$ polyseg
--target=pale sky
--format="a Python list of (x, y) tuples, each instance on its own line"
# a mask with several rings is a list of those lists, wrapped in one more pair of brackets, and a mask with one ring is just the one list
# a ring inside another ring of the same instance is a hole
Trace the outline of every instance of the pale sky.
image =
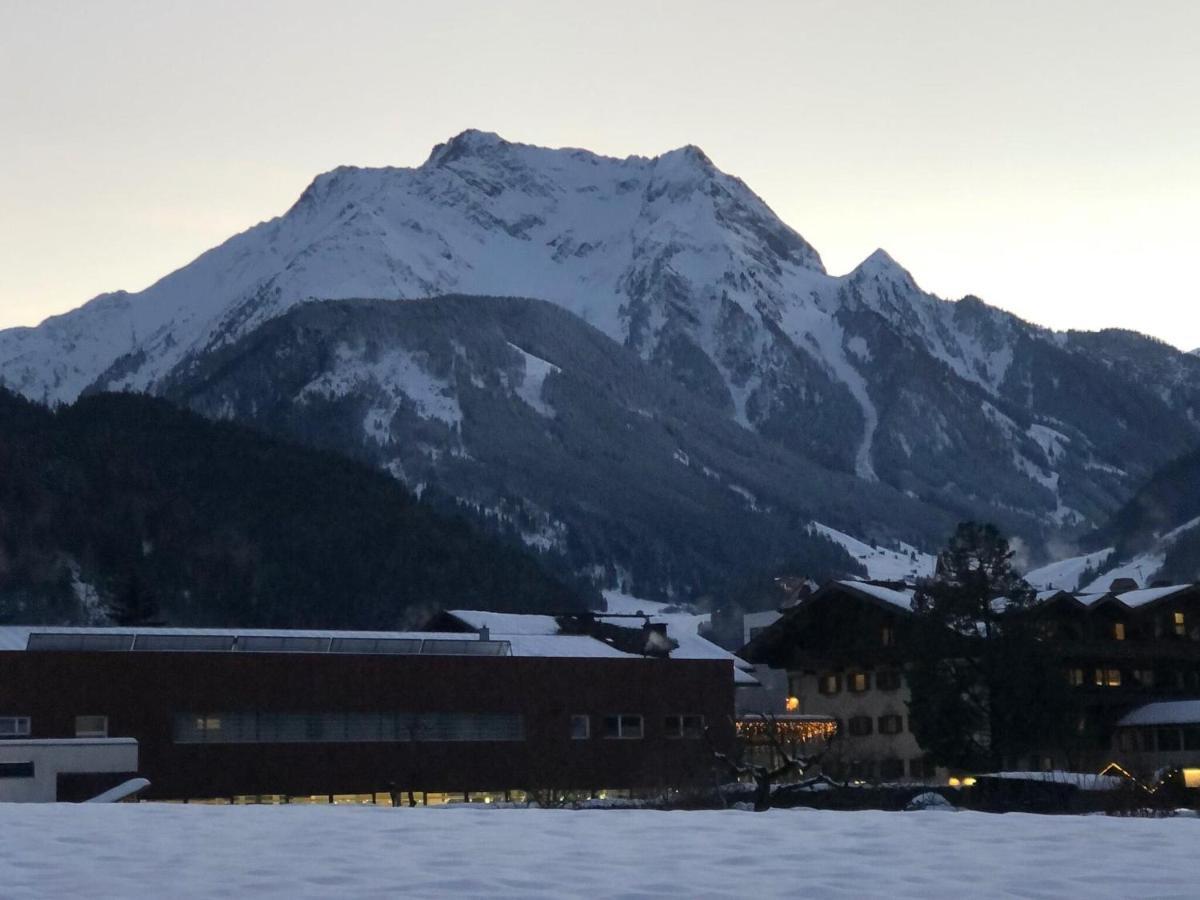
[(879, 245), (889, 251), (926, 289), (953, 299), (970, 292), (1034, 322), (1057, 328), (1129, 327), (1187, 349), (1200, 346), (1200, 223), (1200, 1), (792, 0), (788, 2), (365, 2), (0, 2), (0, 327), (34, 324), (111, 289), (139, 290), (238, 231), (286, 211), (314, 175), (339, 164), (417, 166), (435, 144), (470, 126), (545, 146), (580, 146), (611, 155), (653, 155), (691, 142), (749, 185), (816, 247), (834, 274), (847, 271)]

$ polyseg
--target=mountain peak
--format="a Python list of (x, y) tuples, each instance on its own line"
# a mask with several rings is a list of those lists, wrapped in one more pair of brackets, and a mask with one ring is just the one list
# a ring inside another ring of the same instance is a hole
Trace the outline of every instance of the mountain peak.
[(425, 164), (427, 166), (440, 166), (466, 156), (488, 155), (513, 145), (495, 133), (470, 128), (461, 132), (446, 142), (435, 146)]
[(881, 279), (892, 282), (899, 282), (909, 286), (913, 289), (917, 289), (915, 282), (910, 273), (882, 248), (877, 248), (850, 273), (850, 278), (868, 278)]

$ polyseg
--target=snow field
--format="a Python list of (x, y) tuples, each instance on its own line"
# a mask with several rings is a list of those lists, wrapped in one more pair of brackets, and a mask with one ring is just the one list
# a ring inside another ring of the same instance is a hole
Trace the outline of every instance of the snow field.
[(1131, 819), (935, 811), (906, 813), (778, 810), (760, 814), (739, 811), (663, 812), (628, 810), (581, 811), (460, 808), (403, 809), (329, 806), (233, 807), (144, 803), (113, 805), (10, 805), (0, 810), (4, 837), (0, 844), (0, 891), (6, 898), (83, 896), (102, 897), (330, 897), (785, 897), (1124, 897), (1189, 898), (1197, 895), (1196, 847), (1200, 837), (1200, 819)]

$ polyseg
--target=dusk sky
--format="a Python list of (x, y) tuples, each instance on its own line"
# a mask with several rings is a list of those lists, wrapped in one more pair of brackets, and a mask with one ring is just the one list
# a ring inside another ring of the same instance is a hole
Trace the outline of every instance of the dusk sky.
[(987, 2), (702, 2), (310, 3), (0, 3), (0, 327), (31, 325), (111, 289), (139, 290), (235, 233), (286, 210), (315, 174), (341, 164), (418, 166), (433, 145), (470, 126), (536, 145), (585, 147), (609, 155), (653, 155), (690, 142), (749, 185), (820, 251), (830, 272), (844, 273), (877, 247), (885, 248), (927, 289), (951, 299), (969, 293), (1055, 329), (1125, 326), (1189, 349), (1200, 346), (1200, 297), (1196, 261), (1200, 199), (1200, 4), (1194, 0)]

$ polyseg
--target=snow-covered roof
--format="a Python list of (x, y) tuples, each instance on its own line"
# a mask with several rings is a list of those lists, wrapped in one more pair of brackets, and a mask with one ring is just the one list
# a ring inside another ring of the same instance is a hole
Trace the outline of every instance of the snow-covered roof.
[(1119, 720), (1118, 726), (1138, 726), (1180, 724), (1200, 724), (1200, 700), (1183, 700), (1155, 702), (1136, 708)]
[(838, 584), (879, 600), (893, 605), (906, 611), (911, 611), (915, 589), (907, 588), (901, 590), (885, 587), (868, 582), (863, 582), (851, 580), (840, 580)]
[[(556, 618), (547, 615), (502, 613), (474, 610), (451, 610), (447, 612), (472, 628), (488, 627), (491, 639), (510, 641), (513, 656), (531, 655), (546, 656), (562, 655), (641, 658), (638, 654), (626, 653), (593, 636), (560, 634)], [(596, 620), (607, 625), (640, 630), (646, 622), (666, 625), (667, 636), (679, 644), (669, 654), (671, 659), (704, 659), (729, 660), (734, 666), (735, 684), (758, 685), (752, 673), (754, 667), (731, 652), (708, 640), (698, 633), (700, 626), (709, 622), (709, 614), (672, 613), (645, 615), (624, 614), (596, 614)], [(642, 607), (663, 606), (630, 598)]]
[(1136, 590), (1124, 592), (1116, 595), (1117, 599), (1128, 607), (1133, 608), (1145, 605), (1186, 590), (1191, 589), (1194, 585), (1176, 585), (1172, 586)]
[(476, 630), (487, 627), (491, 633), (498, 635), (556, 635), (560, 628), (555, 618), (549, 615), (508, 613), (473, 610), (449, 610), (448, 613)]
[(510, 635), (493, 635), (494, 638), (507, 641), (511, 644), (513, 656), (523, 657), (592, 658), (642, 658), (621, 651), (604, 642), (587, 635), (570, 635), (512, 634)]

